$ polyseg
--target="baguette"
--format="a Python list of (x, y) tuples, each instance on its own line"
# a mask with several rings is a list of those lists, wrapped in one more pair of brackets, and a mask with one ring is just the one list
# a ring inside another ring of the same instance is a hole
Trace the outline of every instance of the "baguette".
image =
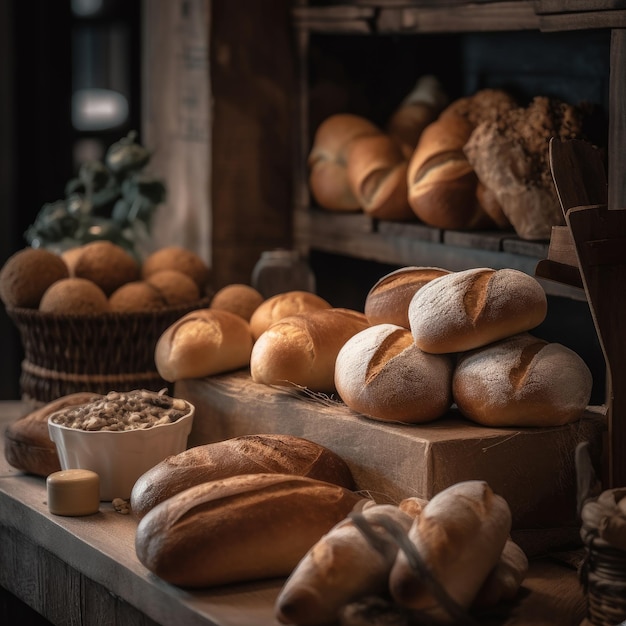
[(165, 500), (186, 489), (205, 482), (242, 474), (267, 473), (283, 473), (302, 476), (336, 484), (352, 490), (356, 487), (350, 469), (341, 457), (321, 445), (300, 437), (284, 434), (259, 434), (241, 436), (194, 447), (165, 459), (142, 475), (133, 486), (130, 499), (131, 509), (134, 515), (140, 519), (150, 510)]
[(275, 616), (281, 624), (297, 624), (301, 626), (313, 626), (318, 624), (335, 623), (343, 606), (366, 595), (386, 593), (389, 574), (397, 556), (398, 546), (377, 522), (381, 516), (390, 519), (407, 533), (413, 521), (412, 517), (395, 506), (382, 504), (365, 507), (362, 516), (379, 538), (375, 549), (350, 518), (341, 521), (319, 540), (299, 563), (282, 587), (275, 603)]
[(329, 393), (335, 391), (334, 377), (337, 354), (349, 338), (369, 326), (367, 319), (363, 313), (343, 308), (328, 308), (286, 317), (272, 324), (255, 342), (250, 359), (251, 378), (256, 382), (270, 385), (295, 386), (306, 388), (318, 392)]
[(138, 523), (135, 544), (137, 558), (148, 570), (169, 583), (187, 588), (203, 588), (234, 583), (288, 576), (311, 547), (336, 524), (354, 510), (359, 510), (369, 501), (356, 493), (337, 485), (300, 476), (261, 473), (249, 475), (240, 475), (196, 485), (169, 498), (148, 512)]
[(417, 424), (434, 420), (442, 416), (452, 405), (452, 390), (451, 385), (453, 366), (452, 360), (446, 355), (427, 354), (416, 346), (409, 330), (390, 324), (380, 324), (361, 331), (347, 341), (338, 354), (335, 367), (335, 383), (337, 391), (347, 406), (360, 413), (373, 419)]
[[(470, 480), (452, 485), (432, 498), (410, 528), (408, 536), (427, 569), (447, 594), (448, 598), (461, 610), (469, 609), (490, 573), (498, 563), (511, 529), (511, 513), (507, 503), (501, 496), (496, 495), (484, 481)], [(443, 606), (433, 594), (427, 581), (413, 569), (405, 553), (400, 550), (390, 573), (389, 586), (392, 597), (401, 605), (425, 612), (431, 617), (446, 623), (454, 623), (454, 617), (448, 606)]]
[(155, 365), (161, 377), (165, 380), (171, 382), (187, 378), (199, 378), (242, 368), (248, 366), (253, 342), (249, 324), (240, 316), (225, 310), (213, 309), (200, 309), (186, 314), (166, 329), (158, 339), (155, 349)]
[(431, 267), (417, 267), (409, 266), (393, 271), (379, 279), (372, 287), (365, 298), (364, 312), (371, 325), (386, 323), (394, 324), (409, 329), (408, 309), (411, 300), (417, 291), (424, 285), (434, 279), (450, 272), (444, 269)]
[(477, 268), (451, 273), (433, 280), (417, 291), (409, 306), (410, 327), (417, 346), (424, 351), (435, 354), (460, 352), (474, 349), (506, 337), (535, 328), (544, 320), (547, 313), (547, 299), (544, 289), (534, 277), (514, 269)]
[(509, 427), (547, 427), (558, 426), (573, 422), (581, 417), (589, 403), (593, 382), (592, 374), (583, 359), (572, 350), (558, 343), (550, 343), (526, 333), (516, 335), (460, 355), (452, 379), (453, 396), (460, 412), (472, 421), (488, 426)]

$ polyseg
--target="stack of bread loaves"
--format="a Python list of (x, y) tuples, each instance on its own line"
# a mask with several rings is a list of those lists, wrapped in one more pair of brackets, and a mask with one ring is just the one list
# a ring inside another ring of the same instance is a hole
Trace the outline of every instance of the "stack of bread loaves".
[(592, 375), (580, 356), (565, 346), (540, 339), (529, 333), (546, 318), (547, 300), (544, 290), (535, 278), (517, 270), (482, 268), (453, 272), (431, 268), (403, 268), (385, 277), (370, 290), (365, 306), (375, 323), (348, 340), (339, 352), (335, 367), (335, 386), (343, 401), (354, 410), (375, 419), (408, 423), (422, 423), (442, 417), (454, 403), (464, 416), (483, 425), (498, 426), (552, 426), (565, 424), (580, 418), (591, 397)]

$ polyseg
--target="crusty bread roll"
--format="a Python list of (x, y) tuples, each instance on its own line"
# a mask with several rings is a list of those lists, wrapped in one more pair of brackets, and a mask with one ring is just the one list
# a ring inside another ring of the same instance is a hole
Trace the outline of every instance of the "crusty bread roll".
[(453, 397), (460, 411), (471, 420), (489, 426), (537, 427), (562, 425), (579, 419), (589, 403), (593, 382), (591, 372), (581, 357), (570, 349), (558, 343), (550, 343), (526, 333), (516, 335), (460, 355), (453, 376)]
[(27, 473), (45, 477), (54, 472), (61, 470), (60, 462), (54, 442), (50, 439), (48, 431), (48, 418), (52, 413), (70, 406), (76, 406), (89, 403), (100, 395), (89, 392), (76, 392), (56, 399), (38, 408), (9, 424), (5, 431), (5, 458), (10, 465)]
[(309, 175), (309, 188), (318, 205), (329, 210), (342, 211), (357, 211), (361, 209), (359, 200), (355, 197), (348, 180), (347, 169), (347, 152), (350, 142), (359, 137), (369, 135), (379, 135), (382, 131), (375, 125), (361, 116), (350, 114), (336, 114), (330, 116), (320, 124), (316, 131), (311, 151), (308, 158)]
[(408, 162), (399, 148), (389, 135), (381, 133), (376, 135), (368, 135), (357, 138), (350, 143), (346, 151), (348, 181), (353, 193), (364, 212), (374, 218), (388, 220), (408, 220), (416, 218), (408, 202), (407, 177)]
[(171, 382), (187, 378), (199, 378), (242, 368), (248, 366), (253, 342), (249, 324), (239, 316), (227, 311), (208, 309), (199, 309), (186, 314), (166, 329), (158, 339), (155, 349), (155, 365), (161, 377), (165, 380)]
[(330, 393), (335, 390), (334, 377), (336, 356), (348, 339), (369, 326), (366, 316), (362, 312), (341, 308), (328, 308), (308, 312), (283, 318), (270, 326), (256, 341), (253, 347), (250, 359), (251, 378), (256, 382), (270, 385), (293, 386), (306, 388), (313, 391)]
[(335, 383), (337, 391), (346, 405), (354, 410), (374, 419), (407, 423), (424, 423), (441, 417), (452, 405), (451, 385), (453, 365), (452, 360), (446, 355), (434, 355), (423, 352), (415, 345), (410, 330), (390, 324), (380, 324), (361, 331), (348, 340), (338, 353), (335, 368)]
[(345, 461), (331, 450), (309, 440), (292, 435), (280, 434), (259, 434), (242, 436), (193, 447), (178, 454), (168, 457), (142, 475), (133, 486), (130, 501), (132, 512), (137, 518), (141, 518), (150, 510), (161, 502), (186, 489), (198, 484), (241, 474), (268, 473), (283, 473), (308, 477), (340, 485), (349, 489), (355, 489), (354, 479)]
[(356, 493), (327, 482), (299, 476), (261, 473), (239, 475), (200, 484), (174, 495), (151, 510), (139, 521), (136, 532), (135, 546), (138, 559), (149, 570), (167, 582), (184, 587), (197, 588), (288, 576), (306, 553), (321, 537), (353, 510), (359, 510), (369, 501)]
[(310, 292), (297, 290), (277, 294), (266, 299), (255, 309), (250, 319), (250, 328), (255, 341), (274, 323), (285, 317), (315, 310), (331, 308), (331, 304), (319, 296)]
[(543, 321), (547, 313), (547, 299), (544, 289), (535, 278), (518, 270), (508, 268), (497, 270), (489, 268), (476, 268), (448, 274), (433, 280), (417, 291), (409, 306), (410, 327), (417, 346), (427, 352), (437, 354), (467, 351), (515, 334), (533, 329)]
[(264, 296), (255, 288), (247, 284), (233, 283), (223, 287), (216, 292), (210, 302), (210, 308), (215, 309), (227, 310), (238, 315), (248, 322), (249, 322), (253, 313), (264, 300)]
[(441, 268), (408, 266), (392, 271), (381, 278), (372, 286), (365, 299), (364, 312), (371, 325), (386, 323), (394, 324), (409, 329), (408, 309), (411, 300), (417, 291), (429, 281), (451, 272)]
[(407, 175), (408, 179), (408, 201), (415, 215), (424, 223), (438, 228), (464, 230), (487, 228), (493, 228), (497, 225), (490, 216), (479, 203), (477, 196), (478, 179), (471, 165), (463, 152), (463, 148), (471, 135), (473, 128), (471, 124), (461, 116), (451, 115), (443, 115), (426, 127), (422, 133), (418, 144), (409, 162)]
[(390, 117), (386, 127), (388, 133), (392, 139), (400, 148), (406, 160), (410, 159), (416, 147), (420, 137), (425, 127), (436, 119), (438, 115), (449, 100), (436, 76), (426, 75), (420, 78), (413, 89), (400, 104)]
[[(511, 513), (507, 502), (500, 496), (495, 494), (486, 482), (479, 480), (471, 480), (458, 483), (440, 492), (432, 498), (410, 528), (408, 536), (427, 568), (452, 600), (462, 609), (469, 610), (489, 574), (498, 563), (511, 529)], [(446, 623), (459, 623), (432, 594), (429, 584), (422, 575), (414, 570), (402, 549), (398, 554), (389, 576), (389, 588), (394, 599), (402, 605), (425, 612), (428, 616)]]
[(372, 594), (386, 595), (389, 575), (398, 551), (398, 546), (380, 525), (380, 517), (389, 518), (407, 533), (413, 521), (412, 517), (395, 506), (388, 504), (376, 504), (363, 508), (362, 516), (379, 539), (379, 549), (375, 549), (350, 518), (341, 521), (319, 540), (302, 559), (284, 584), (275, 603), (276, 617), (281, 624), (295, 624), (302, 626), (336, 623), (341, 609), (346, 604), (364, 596)]

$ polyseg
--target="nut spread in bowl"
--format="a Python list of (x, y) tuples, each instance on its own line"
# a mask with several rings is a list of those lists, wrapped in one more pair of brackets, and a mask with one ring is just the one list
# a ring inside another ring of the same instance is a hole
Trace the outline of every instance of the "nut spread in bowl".
[(56, 445), (62, 469), (89, 469), (100, 475), (100, 500), (111, 501), (116, 498), (128, 499), (138, 477), (168, 456), (181, 452), (185, 449), (192, 424), (195, 408), (185, 400), (168, 396), (162, 391), (135, 390), (128, 392), (110, 392), (87, 404), (69, 407), (49, 415), (48, 426), (50, 437)]

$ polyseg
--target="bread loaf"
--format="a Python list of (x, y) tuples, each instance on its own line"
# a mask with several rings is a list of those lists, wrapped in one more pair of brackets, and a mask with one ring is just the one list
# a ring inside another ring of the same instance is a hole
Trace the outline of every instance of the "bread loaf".
[(447, 97), (440, 82), (433, 75), (424, 75), (418, 80), (415, 86), (392, 114), (386, 126), (388, 134), (399, 147), (406, 160), (410, 159), (416, 147), (420, 137), (425, 127), (435, 120), (448, 101)]
[(10, 465), (27, 473), (45, 477), (54, 472), (61, 470), (60, 462), (54, 442), (50, 438), (48, 432), (48, 417), (55, 412), (71, 406), (77, 406), (88, 403), (100, 396), (89, 392), (76, 392), (59, 398), (48, 403), (18, 419), (8, 425), (5, 432), (5, 458)]
[(158, 339), (155, 349), (155, 364), (158, 372), (163, 379), (170, 382), (187, 378), (198, 378), (247, 367), (249, 363), (253, 341), (249, 324), (241, 317), (228, 311), (213, 309), (200, 309), (186, 314), (166, 329)]
[(408, 202), (407, 177), (408, 162), (401, 150), (387, 134), (380, 133), (375, 135), (368, 135), (357, 138), (350, 143), (347, 149), (347, 176), (352, 191), (364, 212), (374, 218), (388, 220), (405, 220), (416, 219)]
[(346, 405), (354, 410), (374, 419), (407, 423), (424, 423), (441, 417), (452, 405), (451, 385), (453, 366), (452, 360), (446, 355), (427, 354), (415, 346), (410, 330), (390, 324), (380, 324), (361, 331), (348, 340), (338, 353), (335, 368), (335, 383), (337, 391)]
[[(408, 537), (431, 574), (451, 599), (462, 609), (469, 609), (488, 576), (499, 561), (511, 528), (511, 513), (506, 500), (494, 493), (485, 481), (471, 480), (458, 483), (440, 492), (431, 499), (409, 530)], [(432, 595), (430, 586), (420, 573), (414, 570), (404, 552), (400, 550), (390, 573), (389, 586), (393, 598), (402, 605), (425, 612), (430, 617), (445, 623), (458, 623), (453, 615)]]
[(473, 130), (472, 126), (464, 117), (453, 115), (445, 115), (440, 117), (425, 128), (408, 165), (408, 202), (416, 216), (425, 223), (438, 228), (464, 230), (469, 229), (494, 228), (496, 224), (478, 201), (477, 192), (478, 178), (462, 150)]
[(308, 159), (310, 190), (318, 205), (329, 210), (342, 211), (357, 211), (361, 209), (359, 200), (355, 197), (349, 182), (347, 172), (347, 151), (351, 142), (358, 137), (370, 135), (379, 135), (382, 131), (375, 125), (361, 116), (350, 114), (336, 114), (327, 118), (317, 129)]
[(148, 570), (169, 583), (185, 587), (198, 588), (279, 577), (287, 577), (310, 548), (326, 533), (353, 510), (359, 510), (368, 500), (353, 492), (337, 485), (300, 476), (261, 473), (249, 475), (240, 475), (196, 485), (169, 498), (148, 512), (138, 523), (135, 546), (138, 559)]
[(331, 308), (331, 304), (316, 294), (305, 291), (296, 290), (277, 294), (266, 299), (255, 309), (250, 319), (250, 328), (255, 341), (275, 322), (285, 317), (315, 310)]
[(452, 273), (433, 280), (417, 291), (409, 306), (410, 327), (417, 346), (427, 352), (437, 354), (467, 351), (515, 334), (533, 329), (543, 321), (547, 313), (547, 298), (542, 286), (534, 277), (514, 269), (503, 269), (477, 268)]
[(398, 551), (397, 545), (381, 526), (379, 521), (381, 516), (391, 520), (407, 533), (414, 519), (395, 506), (382, 504), (365, 507), (361, 514), (378, 538), (379, 545), (377, 550), (349, 518), (341, 521), (317, 542), (299, 563), (281, 589), (275, 604), (276, 617), (281, 624), (295, 624), (302, 626), (335, 623), (343, 606), (359, 598), (372, 594), (386, 595), (389, 575)]
[(370, 325), (386, 323), (394, 324), (409, 329), (408, 309), (411, 300), (417, 291), (424, 285), (434, 279), (450, 272), (444, 269), (431, 267), (417, 267), (409, 266), (393, 271), (379, 279), (373, 286), (367, 294), (364, 307), (364, 312)]
[(557, 343), (550, 343), (526, 333), (516, 335), (460, 355), (453, 376), (453, 397), (460, 411), (471, 420), (489, 426), (541, 427), (562, 425), (580, 418), (589, 403), (593, 382), (591, 372), (581, 357), (569, 348)]
[(250, 368), (252, 379), (256, 382), (271, 385), (294, 386), (306, 388), (313, 391), (330, 393), (335, 390), (334, 377), (336, 356), (348, 339), (369, 326), (367, 319), (363, 313), (343, 308), (328, 308), (286, 317), (272, 324), (256, 341), (253, 347), (250, 359)]
[(241, 474), (268, 473), (282, 473), (303, 476), (329, 482), (350, 489), (356, 488), (349, 468), (342, 458), (327, 448), (306, 439), (287, 434), (259, 434), (242, 436), (193, 447), (178, 454), (167, 458), (143, 474), (133, 486), (130, 501), (132, 512), (137, 518), (141, 518), (150, 510), (163, 501), (184, 490), (198, 484)]

